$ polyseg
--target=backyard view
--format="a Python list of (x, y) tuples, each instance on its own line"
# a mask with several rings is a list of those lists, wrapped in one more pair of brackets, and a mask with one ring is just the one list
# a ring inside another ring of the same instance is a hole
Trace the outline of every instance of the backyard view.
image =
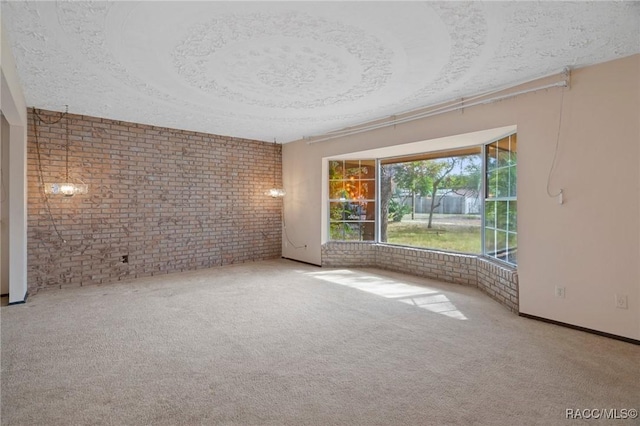
[(397, 244), (429, 248), (438, 248), (457, 252), (476, 253), (481, 253), (481, 220), (480, 215), (452, 215), (434, 214), (432, 228), (427, 228), (428, 220), (428, 214), (416, 214), (413, 221), (409, 213), (399, 222), (392, 222), (388, 224), (387, 235), (387, 242)]
[[(335, 241), (376, 241), (407, 246), (476, 254), (483, 254), (517, 265), (517, 135), (511, 134), (486, 145), (447, 151), (418, 154), (407, 157), (382, 159), (376, 168), (376, 160), (333, 160), (329, 162), (329, 237)], [(484, 248), (481, 242), (484, 228)]]
[(482, 161), (480, 149), (474, 148), (455, 153), (450, 152), (445, 157), (435, 154), (402, 162), (388, 162), (381, 167), (381, 201), (384, 215), (381, 227), (381, 241), (396, 244), (470, 253), (481, 253), (481, 207)]

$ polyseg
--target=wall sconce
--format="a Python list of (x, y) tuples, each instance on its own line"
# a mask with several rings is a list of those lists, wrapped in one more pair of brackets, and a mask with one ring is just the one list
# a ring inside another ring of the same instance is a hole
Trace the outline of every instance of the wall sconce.
[(284, 189), (280, 188), (272, 188), (268, 191), (268, 195), (269, 195), (274, 198), (284, 197), (286, 195), (286, 191)]
[(273, 187), (265, 193), (273, 198), (280, 198), (285, 197), (286, 193), (285, 189), (277, 187), (276, 180), (277, 156), (277, 150), (278, 152), (276, 140), (274, 138), (274, 154), (273, 177)]
[(68, 197), (80, 194), (88, 194), (88, 185), (84, 184), (79, 184), (67, 181), (63, 183), (45, 183), (44, 188), (46, 194), (58, 195), (62, 195)]
[[(65, 112), (63, 113), (58, 121), (65, 119), (66, 145), (65, 172), (65, 178), (63, 182), (49, 183), (43, 183), (44, 189), (44, 193), (49, 195), (62, 195), (66, 197), (71, 197), (75, 195), (88, 193), (88, 186), (82, 182), (79, 183), (73, 182), (70, 176), (69, 165), (69, 143), (70, 145), (69, 130), (68, 105), (65, 105)], [(41, 177), (42, 179), (42, 175), (40, 159), (38, 135), (35, 123), (36, 118), (41, 121), (46, 123), (40, 116), (34, 108), (35, 117), (34, 118), (34, 131), (36, 139), (36, 143), (38, 150), (38, 161)], [(46, 124), (56, 124), (54, 122)]]

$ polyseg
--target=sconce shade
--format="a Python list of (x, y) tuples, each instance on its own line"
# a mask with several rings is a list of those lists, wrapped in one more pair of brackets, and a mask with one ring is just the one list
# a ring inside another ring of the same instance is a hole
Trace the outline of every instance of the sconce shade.
[(88, 194), (88, 185), (84, 184), (78, 184), (70, 182), (65, 182), (63, 183), (46, 183), (44, 188), (46, 194), (57, 195), (61, 195), (69, 197), (80, 194)]
[(271, 188), (268, 192), (267, 194), (274, 198), (278, 198), (283, 197), (286, 195), (286, 191), (284, 189), (280, 188)]

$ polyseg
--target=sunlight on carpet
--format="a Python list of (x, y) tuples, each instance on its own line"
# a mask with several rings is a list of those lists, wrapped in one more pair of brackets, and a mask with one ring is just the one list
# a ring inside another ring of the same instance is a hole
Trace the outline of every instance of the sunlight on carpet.
[(373, 275), (361, 275), (349, 270), (332, 270), (319, 272), (305, 272), (306, 275), (322, 280), (356, 289), (411, 305), (458, 320), (466, 320), (467, 318), (446, 296), (437, 290), (427, 287), (412, 285), (387, 278)]

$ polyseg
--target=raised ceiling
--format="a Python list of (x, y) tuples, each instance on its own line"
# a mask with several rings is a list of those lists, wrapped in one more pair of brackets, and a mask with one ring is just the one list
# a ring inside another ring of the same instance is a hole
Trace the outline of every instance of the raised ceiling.
[(422, 107), (559, 72), (565, 66), (580, 67), (640, 52), (640, 2), (151, 2), (58, 2), (2, 2), (2, 20), (10, 39), (28, 105), (62, 112), (68, 103), (70, 112), (168, 127), (263, 140), (286, 142)]

